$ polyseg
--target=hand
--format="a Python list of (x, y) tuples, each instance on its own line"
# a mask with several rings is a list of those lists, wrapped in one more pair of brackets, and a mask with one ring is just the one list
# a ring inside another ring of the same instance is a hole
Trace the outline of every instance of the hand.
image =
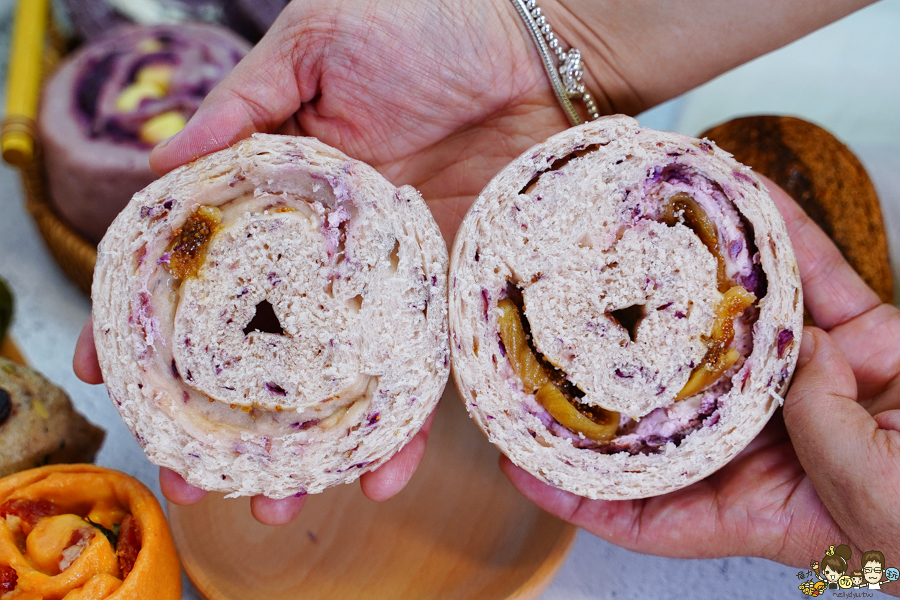
[[(210, 94), (182, 132), (157, 147), (150, 158), (153, 169), (162, 174), (192, 159), (229, 146), (257, 131), (311, 135), (376, 168), (394, 184), (413, 184), (428, 202), (449, 246), (469, 205), (494, 174), (530, 146), (569, 126), (555, 99), (535, 47), (510, 0), (305, 0), (290, 3), (261, 42)], [(773, 5), (762, 0), (739, 0), (723, 10), (719, 0), (686, 0), (676, 3), (654, 0), (614, 4), (595, 0), (540, 0), (539, 4), (559, 37), (582, 51), (586, 66), (585, 82), (604, 114), (635, 114), (690, 89), (743, 62), (774, 49), (873, 1), (869, 0), (801, 0)], [(704, 44), (684, 43), (684, 39), (703, 38)]]
[[(396, 185), (411, 184), (424, 195), (448, 244), (472, 201), (492, 176), (526, 148), (569, 125), (556, 102), (534, 46), (509, 0), (306, 0), (291, 3), (252, 52), (213, 90), (183, 131), (154, 150), (150, 165), (161, 174), (195, 158), (226, 147), (258, 131), (311, 135), (373, 166)], [(668, 3), (600, 3), (595, 0), (541, 0), (541, 6), (560, 37), (581, 49), (589, 67), (586, 82), (603, 112), (637, 112), (684, 91), (733, 66), (775, 48), (861, 6), (870, 0), (818, 0), (813, 11), (803, 1), (757, 9), (762, 0), (744, 0), (733, 12), (708, 10), (717, 0), (688, 0), (676, 10)], [(411, 477), (423, 454), (428, 425), (391, 461), (360, 479), (364, 493), (379, 501), (397, 493)], [(254, 514), (265, 523), (287, 522), (301, 510), (302, 497), (275, 501), (255, 497), (252, 503)], [(76, 348), (75, 371), (88, 382), (101, 382), (88, 325)], [(161, 475), (162, 492), (174, 503), (198, 501), (203, 494), (165, 470)], [(681, 44), (681, 36), (703, 36), (707, 44)], [(752, 15), (736, 32), (730, 21)], [(728, 51), (707, 52), (716, 41)]]
[[(261, 42), (208, 97), (183, 131), (153, 151), (152, 166), (161, 174), (193, 158), (223, 148), (257, 131), (312, 135), (376, 167), (394, 183), (413, 183), (427, 198), (446, 237), (451, 238), (469, 203), (493, 174), (528, 146), (565, 127), (565, 117), (556, 104), (540, 64), (520, 27), (511, 5), (484, 0), (429, 3), (412, 0), (404, 2), (316, 1), (291, 4)], [(392, 497), (406, 485), (422, 458), (433, 415), (418, 434), (389, 462), (360, 478), (362, 491), (376, 502)], [(304, 497), (277, 500), (257, 496), (250, 501), (255, 518), (270, 525), (290, 522), (302, 508)], [(79, 337), (74, 359), (75, 373), (87, 383), (102, 383), (89, 321)], [(159, 472), (162, 493), (175, 504), (196, 503), (206, 494), (166, 468)]]
[(420, 0), (353, 0), (337, 3), (330, 0), (291, 2), (269, 32), (248, 56), (212, 91), (183, 131), (154, 149), (150, 164), (160, 174), (200, 156), (229, 146), (257, 131), (313, 136), (376, 168), (395, 185), (410, 184), (417, 188), (427, 200), (448, 243), (472, 200), (495, 173), (525, 148), (566, 127), (566, 118), (555, 102), (546, 77), (509, 1), (477, 0), (424, 2)]
[(702, 481), (661, 497), (630, 501), (592, 501), (547, 486), (504, 459), (501, 466), (519, 490), (544, 509), (609, 541), (636, 551), (676, 557), (758, 556), (799, 567), (831, 546), (846, 542), (857, 556), (865, 550), (881, 550), (887, 557), (900, 556), (900, 519), (894, 509), (900, 490), (900, 319), (900, 310), (882, 303), (849, 266), (830, 240), (781, 189), (766, 181), (785, 219), (799, 264), (806, 305), (819, 328), (804, 328), (798, 367), (784, 405), (757, 438), (729, 464)]

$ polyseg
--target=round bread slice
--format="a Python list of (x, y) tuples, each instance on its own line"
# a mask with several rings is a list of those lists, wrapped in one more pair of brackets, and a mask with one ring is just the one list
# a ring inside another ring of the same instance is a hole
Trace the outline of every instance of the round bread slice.
[(191, 485), (236, 496), (262, 494), (272, 498), (319, 492), (329, 486), (352, 481), (385, 462), (418, 431), (439, 400), (449, 375), (446, 291), (447, 251), (437, 227), (420, 195), (408, 185), (397, 189), (372, 168), (310, 138), (254, 134), (253, 138), (174, 170), (135, 195), (101, 242), (92, 293), (95, 344), (111, 399), (153, 463), (178, 471)]
[(710, 142), (639, 127), (634, 119), (615, 115), (567, 130), (528, 150), (499, 173), (484, 190), (465, 217), (452, 251), (450, 302), (451, 348), (456, 383), (470, 414), (494, 444), (515, 463), (546, 483), (589, 498), (630, 499), (662, 494), (696, 482), (726, 464), (757, 435), (778, 406), (796, 363), (802, 326), (802, 297), (797, 266), (782, 218), (758, 177)]

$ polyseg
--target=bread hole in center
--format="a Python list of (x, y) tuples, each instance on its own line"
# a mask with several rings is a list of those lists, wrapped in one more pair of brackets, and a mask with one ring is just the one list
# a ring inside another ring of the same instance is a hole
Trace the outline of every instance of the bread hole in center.
[(625, 308), (613, 311), (606, 314), (628, 332), (629, 340), (634, 341), (636, 337), (636, 331), (641, 319), (645, 316), (645, 305), (633, 305)]
[(280, 335), (286, 335), (275, 312), (273, 307), (267, 300), (263, 300), (255, 306), (255, 314), (248, 324), (243, 330), (244, 335), (248, 335), (253, 331), (262, 332)]
[(400, 258), (399, 259), (400, 243), (398, 239), (397, 239), (393, 248), (389, 256), (390, 260), (391, 268), (392, 272), (396, 272), (399, 266)]

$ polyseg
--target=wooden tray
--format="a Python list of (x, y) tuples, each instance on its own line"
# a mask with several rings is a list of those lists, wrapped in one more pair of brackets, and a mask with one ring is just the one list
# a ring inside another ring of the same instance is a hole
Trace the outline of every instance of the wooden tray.
[(573, 542), (576, 529), (538, 509), (517, 492), (497, 467), (498, 452), (468, 417), (455, 391), (447, 390), (441, 403), (424, 461), (406, 489), (388, 502), (374, 504), (363, 496), (358, 485), (341, 486), (309, 498), (300, 516), (288, 526), (272, 527), (259, 524), (250, 515), (248, 499), (227, 500), (212, 494), (196, 505), (185, 507), (169, 505), (170, 525), (185, 571), (207, 600), (295, 599), (314, 600), (529, 600), (538, 597), (554, 577)]

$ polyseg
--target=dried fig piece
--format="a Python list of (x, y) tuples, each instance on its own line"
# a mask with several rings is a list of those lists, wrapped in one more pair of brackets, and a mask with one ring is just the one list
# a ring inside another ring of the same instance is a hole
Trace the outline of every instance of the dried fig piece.
[(570, 431), (596, 441), (610, 441), (615, 435), (619, 420), (618, 413), (591, 406), (584, 405), (568, 397), (550, 378), (529, 344), (524, 329), (519, 309), (511, 299), (502, 299), (497, 306), (503, 311), (499, 321), (500, 336), (511, 364), (522, 382), (526, 392), (535, 394), (536, 401), (547, 410), (551, 416)]
[(716, 316), (711, 334), (707, 339), (707, 351), (700, 365), (695, 368), (686, 384), (674, 399), (680, 400), (698, 393), (713, 383), (730, 367), (739, 359), (740, 355), (737, 350), (729, 347), (734, 338), (734, 322), (757, 298), (741, 286), (734, 286), (725, 293), (716, 310)]

